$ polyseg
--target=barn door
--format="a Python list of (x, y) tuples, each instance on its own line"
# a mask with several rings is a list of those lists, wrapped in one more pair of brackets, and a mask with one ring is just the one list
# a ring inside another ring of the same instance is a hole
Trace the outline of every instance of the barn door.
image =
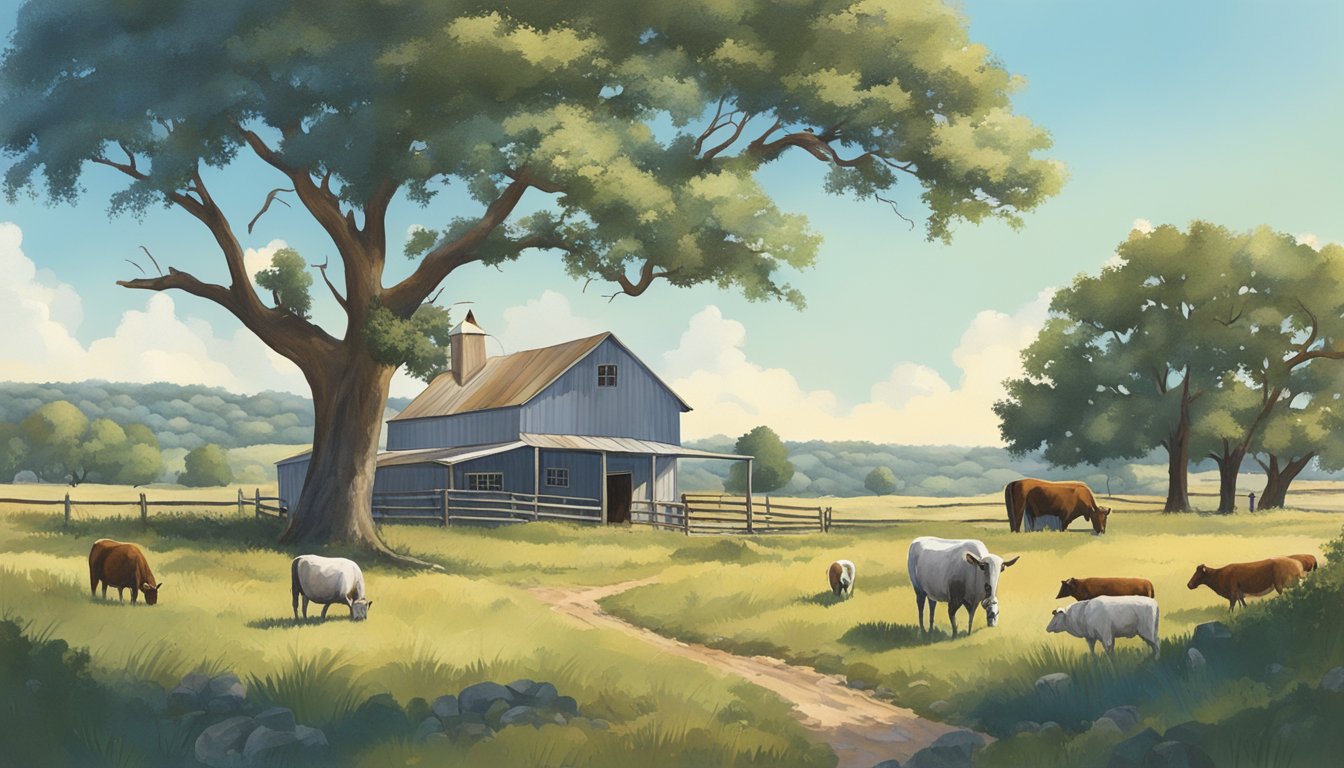
[(629, 523), (631, 511), (633, 491), (633, 483), (632, 472), (606, 475), (608, 518), (608, 523)]

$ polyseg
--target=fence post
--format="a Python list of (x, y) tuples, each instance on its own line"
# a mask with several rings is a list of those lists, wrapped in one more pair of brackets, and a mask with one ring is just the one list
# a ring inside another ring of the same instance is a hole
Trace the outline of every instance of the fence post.
[(64, 499), (64, 526), (68, 529), (71, 517), (71, 501), (69, 493), (66, 493)]
[(142, 492), (139, 495), (140, 513), (142, 525), (147, 525), (147, 517), (148, 513), (147, 508), (147, 501), (146, 494)]
[(825, 508), (819, 506), (818, 509), (819, 532), (826, 533)]
[(825, 529), (828, 534), (832, 524), (833, 508), (828, 506), (826, 509), (826, 513), (825, 518), (826, 520)]
[(682, 514), (683, 519), (682, 522), (683, 531), (685, 535), (689, 536), (690, 521), (689, 517), (690, 513), (690, 509), (687, 503), (687, 497), (685, 493), (681, 494)]
[(260, 491), (258, 487), (255, 491), (254, 495), (255, 515), (260, 517), (261, 513), (261, 502)]
[(449, 526), (450, 522), (449, 509), (450, 509), (449, 502), (450, 491), (446, 489), (441, 492), (442, 515), (443, 525), (445, 528)]
[(240, 486), (237, 490), (237, 512), (240, 517), (244, 514), (244, 494)]

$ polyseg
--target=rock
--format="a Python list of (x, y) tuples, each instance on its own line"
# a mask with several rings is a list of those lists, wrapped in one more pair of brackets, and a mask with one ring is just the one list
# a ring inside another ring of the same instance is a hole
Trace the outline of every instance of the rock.
[(860, 679), (849, 679), (846, 683), (847, 687), (860, 690), (869, 688), (866, 682)]
[(178, 686), (168, 693), (166, 701), (166, 707), (169, 711), (180, 712), (198, 709), (200, 705), (198, 692), (186, 686)]
[(198, 761), (212, 768), (229, 768), (241, 762), (241, 752), (247, 739), (256, 726), (252, 717), (239, 716), (227, 719), (208, 727), (197, 737), (194, 747), (195, 756)]
[(245, 762), (249, 764), (259, 763), (265, 760), (268, 753), (295, 744), (299, 744), (299, 739), (293, 731), (281, 731), (258, 725), (247, 738), (242, 753)]
[(1123, 730), (1115, 721), (1108, 717), (1103, 716), (1094, 721), (1088, 729), (1088, 733), (1119, 736), (1123, 734)]
[(553, 703), (558, 697), (558, 692), (554, 685), (550, 683), (540, 683), (527, 695), (533, 705), (539, 707), (546, 707)]
[(446, 719), (457, 717), (460, 713), (459, 703), (457, 697), (452, 695), (445, 695), (435, 699), (431, 707), (433, 714), (441, 719)]
[(510, 704), (507, 700), (499, 699), (491, 703), (489, 708), (484, 715), (485, 722), (497, 731), (500, 727), (500, 720), (505, 712), (511, 708)]
[(884, 686), (879, 686), (874, 689), (874, 695), (879, 698), (888, 699), (895, 699), (895, 692)]
[(973, 752), (985, 746), (985, 740), (982, 735), (973, 731), (964, 729), (948, 732), (939, 737), (930, 744), (931, 747), (950, 747), (963, 751), (968, 760)]
[(1204, 670), (1207, 666), (1207, 660), (1201, 651), (1196, 648), (1192, 647), (1187, 649), (1186, 654), (1188, 668), (1194, 671)]
[(506, 687), (494, 682), (482, 682), (467, 687), (461, 691), (458, 698), (461, 710), (478, 713), (485, 713), (494, 702), (501, 700), (511, 704), (513, 700), (513, 695)]
[(178, 686), (187, 688), (198, 694), (205, 692), (206, 689), (210, 682), (210, 677), (200, 672), (193, 672), (184, 676)]
[(431, 746), (438, 746), (450, 744), (451, 740), (447, 733), (441, 732), (435, 732), (427, 735), (424, 740), (424, 744)]
[(551, 721), (558, 725), (566, 725), (568, 721), (564, 714), (559, 713), (555, 713)]
[(328, 743), (324, 732), (318, 728), (302, 725), (295, 725), (295, 735), (300, 743), (306, 748), (326, 747)]
[(1337, 693), (1344, 691), (1344, 667), (1338, 666), (1331, 669), (1324, 674), (1319, 684), (1320, 689), (1330, 692)]
[(1059, 672), (1045, 675), (1037, 679), (1034, 684), (1036, 692), (1043, 695), (1064, 696), (1071, 692), (1072, 684), (1071, 677), (1066, 673)]
[(951, 704), (945, 700), (937, 700), (928, 705), (928, 709), (933, 713), (939, 715), (947, 715), (951, 710)]
[(889, 759), (876, 764), (871, 768), (902, 768), (902, 767), (899, 761), (894, 759)]
[(1009, 728), (1009, 736), (1015, 736), (1023, 733), (1034, 734), (1041, 730), (1041, 724), (1034, 721), (1020, 721)]
[(1139, 768), (1144, 765), (1145, 757), (1152, 747), (1162, 740), (1161, 736), (1152, 728), (1147, 728), (1137, 734), (1126, 739), (1115, 745), (1110, 754), (1107, 764), (1107, 768)]
[(610, 728), (610, 724), (607, 720), (599, 718), (594, 718), (590, 720), (593, 727), (599, 730), (607, 730)]
[(292, 710), (282, 707), (273, 707), (263, 711), (255, 716), (255, 720), (259, 726), (263, 726), (277, 731), (294, 732), (296, 725), (295, 715)]
[(1127, 733), (1135, 728), (1142, 721), (1138, 708), (1129, 704), (1109, 709), (1102, 713), (1101, 717), (1113, 721), (1123, 733)]
[(413, 739), (416, 742), (424, 742), (429, 735), (443, 732), (443, 724), (438, 717), (430, 716), (421, 721), (414, 732)]
[(204, 692), (207, 699), (211, 699), (222, 696), (235, 696), (239, 698), (246, 698), (246, 689), (238, 677), (230, 673), (225, 673), (211, 679)]
[(1164, 741), (1154, 746), (1145, 758), (1143, 765), (1147, 768), (1217, 768), (1210, 756), (1198, 746), (1184, 742), (1174, 741)]
[(1214, 621), (1200, 624), (1194, 630), (1190, 644), (1205, 651), (1218, 651), (1230, 643), (1232, 636), (1230, 628), (1222, 622)]
[(573, 697), (567, 696), (558, 696), (553, 705), (558, 711), (566, 715), (575, 715), (579, 713), (577, 701)]
[(508, 683), (505, 687), (514, 694), (515, 699), (530, 696), (531, 691), (537, 687), (536, 682), (525, 678)]
[(499, 718), (499, 722), (501, 726), (508, 726), (530, 724), (536, 720), (537, 716), (535, 708), (525, 705), (520, 705), (511, 708), (504, 712)]
[(957, 747), (939, 746), (929, 746), (917, 752), (904, 764), (903, 768), (972, 768), (972, 761), (970, 755)]
[(227, 695), (213, 698), (206, 705), (207, 712), (214, 714), (231, 714), (240, 711), (245, 706), (245, 698)]

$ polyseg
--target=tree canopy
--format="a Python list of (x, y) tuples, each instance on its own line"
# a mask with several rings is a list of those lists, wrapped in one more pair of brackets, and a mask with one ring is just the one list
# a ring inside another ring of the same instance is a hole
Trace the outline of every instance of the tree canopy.
[(182, 485), (190, 487), (221, 486), (229, 484), (234, 478), (225, 450), (213, 443), (191, 450), (185, 457), (185, 470), (178, 476), (178, 482)]
[(887, 467), (876, 467), (865, 477), (865, 488), (875, 494), (880, 496), (893, 493), (899, 489), (898, 481), (891, 469)]
[[(768, 492), (776, 490), (787, 484), (794, 474), (794, 468), (788, 459), (788, 449), (775, 431), (765, 426), (759, 426), (737, 439), (734, 452), (741, 455), (750, 455), (755, 459), (752, 463), (751, 485), (753, 492)], [(725, 484), (725, 489), (732, 492), (743, 492), (747, 491), (746, 474), (746, 464), (737, 463), (732, 466)]]

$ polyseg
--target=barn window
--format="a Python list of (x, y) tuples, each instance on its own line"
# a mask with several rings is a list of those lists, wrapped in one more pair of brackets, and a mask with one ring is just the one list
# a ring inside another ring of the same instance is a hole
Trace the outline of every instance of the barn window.
[(546, 468), (545, 483), (547, 486), (568, 488), (570, 484), (569, 479), (569, 468)]
[(603, 364), (597, 366), (598, 372), (598, 387), (615, 387), (617, 384), (617, 366), (613, 364)]
[(473, 491), (501, 491), (503, 474), (494, 472), (492, 473), (467, 473), (466, 478), (468, 490)]

